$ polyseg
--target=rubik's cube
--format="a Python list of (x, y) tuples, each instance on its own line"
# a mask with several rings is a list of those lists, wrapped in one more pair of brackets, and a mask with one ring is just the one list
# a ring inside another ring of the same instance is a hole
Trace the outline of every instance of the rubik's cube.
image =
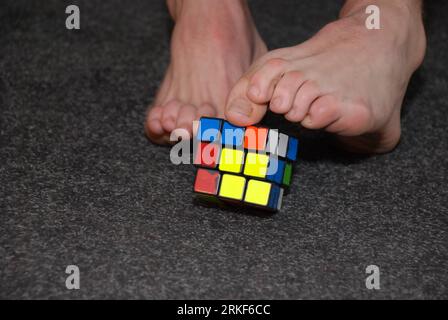
[(203, 117), (200, 121), (194, 142), (195, 146), (194, 163), (197, 169), (194, 185), (194, 192), (202, 200), (221, 203), (225, 202), (236, 203), (275, 212), (280, 210), (284, 193), (291, 184), (293, 167), (293, 163), (297, 160), (298, 148), (298, 140), (275, 129), (259, 126), (237, 127), (222, 119)]

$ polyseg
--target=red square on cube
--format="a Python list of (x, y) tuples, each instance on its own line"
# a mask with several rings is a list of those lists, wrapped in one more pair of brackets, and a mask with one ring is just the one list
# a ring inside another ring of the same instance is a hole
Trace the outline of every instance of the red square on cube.
[(215, 195), (218, 193), (218, 189), (220, 180), (220, 175), (219, 171), (204, 169), (197, 169), (196, 177), (194, 185), (194, 191), (199, 193), (203, 193), (211, 195)]
[(220, 146), (216, 144), (212, 143), (204, 142), (200, 142), (199, 141), (198, 146), (196, 153), (194, 164), (197, 165), (205, 167), (214, 168), (217, 166), (218, 161), (220, 153)]

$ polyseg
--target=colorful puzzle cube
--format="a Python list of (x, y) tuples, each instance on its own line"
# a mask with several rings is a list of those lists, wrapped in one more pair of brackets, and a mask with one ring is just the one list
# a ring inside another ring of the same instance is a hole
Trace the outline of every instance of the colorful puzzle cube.
[(225, 202), (242, 204), (270, 211), (276, 211), (280, 210), (285, 189), (291, 185), (293, 164), (297, 159), (299, 143), (297, 138), (281, 133), (277, 130), (259, 126), (237, 127), (222, 119), (204, 117), (200, 119), (197, 134), (194, 141), (196, 146), (194, 158), (194, 163), (197, 169), (194, 185), (194, 193), (202, 199), (218, 203)]

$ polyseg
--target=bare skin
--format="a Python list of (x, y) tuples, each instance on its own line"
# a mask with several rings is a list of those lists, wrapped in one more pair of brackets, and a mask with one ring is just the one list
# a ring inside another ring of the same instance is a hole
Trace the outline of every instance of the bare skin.
[[(421, 1), (416, 0), (404, 1), (400, 0), (364, 1), (347, 1), (341, 12), (340, 19), (327, 25), (317, 34), (309, 40), (296, 46), (271, 51), (256, 61), (233, 88), (227, 100), (225, 114), (227, 119), (237, 125), (245, 126), (259, 122), (265, 114), (268, 108), (276, 113), (283, 114), (287, 120), (300, 124), (308, 129), (322, 129), (337, 135), (343, 147), (355, 152), (370, 153), (382, 153), (390, 151), (398, 144), (400, 137), (400, 113), (403, 100), (410, 77), (423, 60), (426, 42), (421, 16)], [(368, 30), (365, 26), (365, 7), (370, 4), (376, 4), (381, 9), (381, 30)]]
[(185, 129), (191, 136), (192, 130), (192, 122), (203, 116), (224, 117), (224, 108), (227, 96), (233, 86), (254, 61), (268, 51), (256, 29), (245, 1), (239, 0), (233, 1), (211, 0), (168, 0), (168, 7), (175, 22), (171, 43), (171, 60), (165, 76), (153, 103), (148, 112), (145, 127), (146, 134), (154, 142), (160, 144), (170, 143), (169, 138), (172, 131), (178, 128)]
[[(341, 11), (340, 19), (327, 25), (308, 41), (297, 45), (268, 52), (254, 25), (244, 1), (198, 0), (169, 0), (168, 5), (176, 25), (172, 36), (171, 53), (171, 62), (154, 103), (147, 116), (146, 133), (151, 140), (157, 143), (167, 143), (169, 135), (175, 128), (184, 128), (191, 134), (193, 121), (202, 116), (213, 116), (224, 117), (236, 125), (246, 126), (259, 122), (268, 110), (284, 115), (286, 119), (310, 129), (321, 129), (335, 134), (343, 147), (355, 152), (370, 153), (382, 153), (390, 151), (398, 144), (401, 132), (400, 116), (403, 99), (410, 77), (422, 62), (425, 53), (426, 41), (421, 15), (421, 0), (347, 0)], [(381, 30), (368, 30), (365, 26), (365, 8), (373, 3), (381, 9)]]

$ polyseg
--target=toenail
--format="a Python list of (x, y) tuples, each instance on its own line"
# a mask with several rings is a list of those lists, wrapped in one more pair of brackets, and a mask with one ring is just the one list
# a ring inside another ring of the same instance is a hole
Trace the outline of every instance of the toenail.
[(243, 99), (238, 99), (231, 104), (229, 108), (229, 111), (237, 113), (248, 117), (250, 116), (252, 112), (252, 108), (251, 104), (247, 101)]
[(291, 120), (295, 118), (296, 114), (297, 113), (295, 109), (294, 108), (292, 109), (284, 116), (288, 117), (286, 118), (291, 121)]
[(275, 97), (271, 102), (272, 107), (277, 108), (281, 107), (282, 103), (282, 98), (280, 97)]
[(260, 93), (260, 90), (255, 86), (251, 86), (249, 90), (249, 93), (253, 96), (258, 97)]
[(307, 116), (301, 121), (302, 125), (309, 126), (313, 125), (312, 124), (312, 122), (310, 116)]

